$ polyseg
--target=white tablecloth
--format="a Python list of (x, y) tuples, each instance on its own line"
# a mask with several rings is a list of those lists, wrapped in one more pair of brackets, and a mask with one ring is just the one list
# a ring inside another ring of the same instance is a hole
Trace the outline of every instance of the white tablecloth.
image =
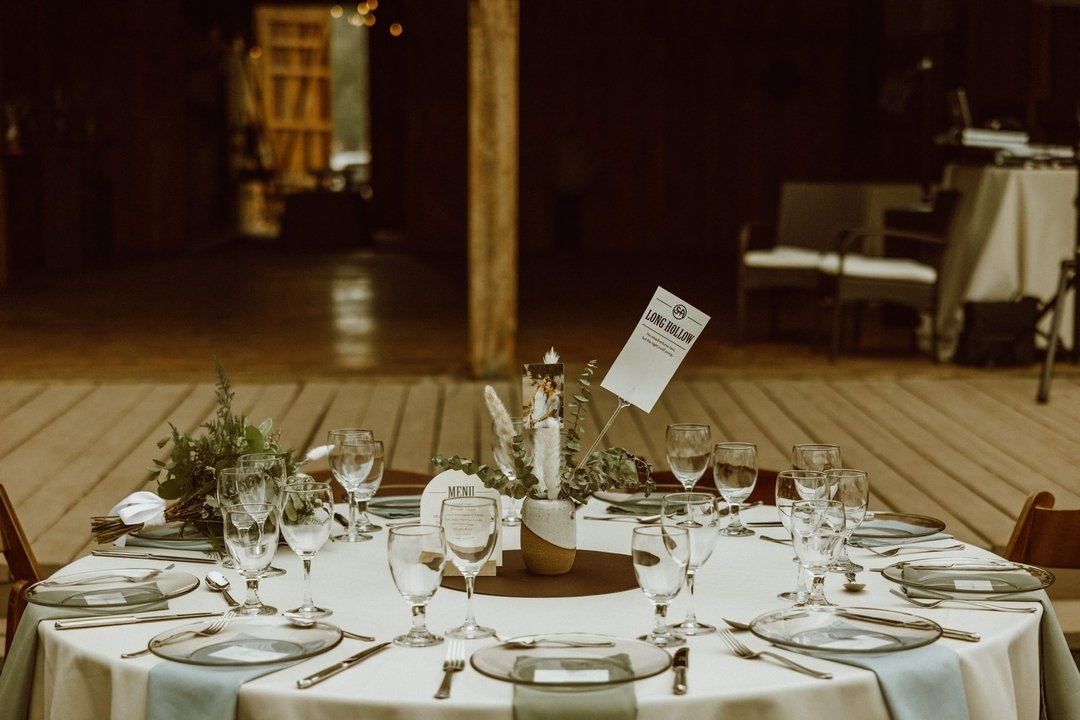
[[(422, 649), (393, 648), (308, 690), (296, 689), (296, 680), (370, 645), (349, 639), (327, 653), (245, 684), (239, 693), (240, 720), (339, 720), (344, 717), (511, 719), (513, 685), (486, 677), (469, 668), (455, 676), (451, 700), (435, 701), (432, 696), (440, 682), (445, 646)], [(844, 717), (889, 720), (875, 676), (870, 671), (814, 658), (801, 658), (805, 663), (835, 673), (833, 680), (816, 680), (767, 661), (746, 661), (733, 656), (714, 635), (690, 638), (689, 694), (672, 696), (670, 671), (635, 683), (639, 719), (730, 718), (829, 720)], [(122, 661), (119, 653), (144, 647), (150, 637), (173, 626), (169, 623), (60, 631), (43, 622), (30, 717), (70, 720), (144, 717), (148, 669), (164, 661), (154, 656)], [(851, 606), (869, 606), (921, 613), (943, 625), (982, 633), (980, 643), (940, 640), (958, 653), (972, 719), (983, 720), (1037, 719), (1039, 712), (1039, 614), (1000, 613), (954, 609), (920, 610), (887, 592), (892, 585), (877, 573), (865, 572), (868, 589), (856, 595), (842, 592), (838, 575), (829, 575), (828, 592), (833, 600)], [(336, 611), (331, 620), (349, 630), (388, 639), (409, 627), (408, 607), (394, 589), (386, 563), (386, 530), (367, 543), (330, 542), (313, 562), (315, 601)], [(761, 613), (786, 606), (775, 595), (795, 584), (791, 547), (750, 538), (719, 538), (712, 558), (699, 573), (695, 603), (699, 619), (720, 624), (723, 617), (747, 621)], [(607, 595), (557, 600), (475, 596), (478, 620), (505, 635), (566, 631), (587, 631), (630, 637), (643, 633), (652, 625), (652, 606), (638, 589)], [(282, 609), (297, 605), (302, 591), (298, 559), (286, 548), (281, 548), (275, 561), (289, 574), (264, 580), (262, 598)], [(580, 547), (627, 554), (633, 524), (578, 519)], [(464, 612), (464, 594), (441, 587), (429, 608), (429, 627), (438, 632), (460, 623)], [(172, 612), (225, 608), (222, 597), (203, 587), (170, 602)], [(93, 568), (159, 566), (163, 563), (86, 557), (63, 570), (67, 572)], [(852, 558), (874, 569), (892, 562), (855, 549)], [(746, 512), (747, 519), (775, 519), (775, 509), (763, 506)], [(191, 564), (181, 567), (200, 576), (213, 566)], [(679, 619), (686, 607), (680, 598), (673, 606), (669, 617)], [(505, 532), (506, 547), (517, 547), (517, 529)], [(579, 514), (602, 514), (603, 506), (595, 501)], [(744, 632), (743, 641), (758, 649), (765, 644)], [(471, 641), (471, 650), (494, 641)], [(779, 537), (782, 529), (759, 531)], [(970, 547), (963, 554), (986, 555)], [(239, 586), (236, 574), (224, 571)]]
[[(943, 261), (938, 323), (947, 357), (951, 357), (962, 325), (962, 308), (965, 301), (1001, 301), (1029, 295), (1048, 301), (1056, 292), (1061, 260), (1072, 257), (1076, 243), (1076, 218), (1077, 170), (1064, 169), (977, 166), (948, 166), (943, 186), (960, 190), (961, 196), (952, 227), (950, 248)], [(1062, 341), (1071, 347), (1073, 307), (1070, 299), (1061, 324)]]

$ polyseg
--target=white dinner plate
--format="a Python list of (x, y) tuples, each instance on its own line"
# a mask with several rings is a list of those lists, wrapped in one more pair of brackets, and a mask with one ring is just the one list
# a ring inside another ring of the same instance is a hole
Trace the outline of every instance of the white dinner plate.
[(940, 557), (899, 562), (884, 568), (881, 572), (886, 579), (916, 591), (923, 591), (926, 595), (972, 599), (987, 599), (1043, 589), (1052, 584), (1055, 579), (1052, 573), (1041, 568), (994, 558), (985, 559), (965, 557)]
[(198, 587), (200, 580), (195, 576), (185, 572), (172, 570), (158, 572), (147, 578), (147, 574), (156, 568), (123, 568), (95, 570), (52, 578), (35, 583), (25, 590), (25, 598), (31, 603), (56, 607), (85, 608), (100, 608), (104, 609), (137, 606), (158, 602), (186, 594)]
[(583, 641), (610, 641), (614, 645), (607, 647), (539, 647), (524, 649), (510, 645), (502, 644), (481, 648), (471, 655), (471, 664), (480, 673), (495, 679), (522, 684), (548, 686), (579, 686), (602, 685), (628, 682), (660, 674), (670, 667), (671, 657), (665, 650), (642, 641), (600, 635), (577, 633), (545, 634), (544, 638)]
[(155, 655), (186, 664), (234, 667), (295, 661), (320, 654), (334, 647), (341, 641), (342, 633), (336, 626), (319, 622), (307, 627), (293, 625), (280, 616), (233, 619), (220, 633), (205, 636), (196, 634), (213, 623), (216, 618), (211, 618), (161, 632), (150, 640), (148, 646)]
[(771, 643), (803, 651), (873, 654), (906, 650), (930, 644), (941, 636), (942, 628), (935, 622), (909, 613), (873, 608), (823, 607), (819, 608), (793, 607), (759, 616), (750, 622), (750, 630), (757, 636)]

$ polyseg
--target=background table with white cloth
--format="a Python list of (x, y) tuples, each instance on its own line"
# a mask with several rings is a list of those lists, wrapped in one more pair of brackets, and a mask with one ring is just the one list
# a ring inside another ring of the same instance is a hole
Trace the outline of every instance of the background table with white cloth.
[[(244, 720), (338, 720), (343, 717), (386, 718), (416, 717), (509, 720), (513, 715), (513, 685), (482, 675), (470, 667), (455, 676), (450, 700), (432, 699), (440, 681), (446, 645), (421, 649), (391, 648), (311, 689), (298, 690), (295, 681), (371, 645), (347, 638), (331, 651), (246, 683), (238, 694), (238, 717)], [(812, 679), (768, 660), (747, 661), (734, 656), (714, 634), (690, 638), (689, 693), (673, 696), (671, 671), (634, 683), (640, 719), (752, 717), (763, 719), (833, 720), (857, 715), (861, 720), (890, 720), (876, 677), (867, 670), (814, 657), (791, 655), (802, 662), (834, 674), (833, 680)], [(49, 622), (41, 622), (30, 717), (70, 720), (144, 717), (149, 669), (166, 661), (153, 655), (121, 661), (120, 653), (144, 647), (149, 638), (184, 621), (59, 631)], [(840, 575), (830, 574), (826, 588), (832, 600), (850, 606), (878, 607), (921, 614), (944, 625), (982, 633), (981, 643), (938, 640), (957, 652), (971, 716), (983, 720), (1035, 720), (1039, 715), (1039, 627), (1041, 612), (1025, 614), (951, 609), (921, 610), (888, 593), (893, 585), (877, 573), (863, 572), (868, 588), (859, 594), (843, 592)], [(386, 529), (366, 543), (329, 542), (313, 561), (314, 600), (335, 611), (331, 621), (348, 630), (387, 640), (409, 628), (409, 609), (395, 589), (386, 563)], [(791, 546), (764, 542), (758, 537), (720, 538), (710, 561), (699, 571), (694, 605), (699, 619), (721, 625), (723, 617), (747, 621), (761, 613), (786, 607), (775, 595), (793, 586), (797, 574)], [(641, 591), (635, 589), (611, 594), (568, 598), (527, 598), (475, 595), (476, 618), (506, 636), (578, 630), (632, 638), (649, 630), (653, 608)], [(604, 513), (605, 506), (595, 499), (578, 513), (579, 545), (584, 548), (628, 555), (633, 523), (595, 522), (579, 516)], [(274, 561), (289, 573), (262, 580), (262, 599), (282, 609), (298, 605), (301, 595), (300, 562), (283, 546)], [(465, 613), (465, 593), (440, 587), (430, 606), (427, 625), (437, 633), (460, 623)], [(223, 598), (203, 586), (170, 602), (169, 612), (225, 609)], [(66, 573), (96, 568), (162, 566), (162, 562), (86, 557), (62, 570)], [(853, 548), (851, 558), (872, 568), (893, 562)], [(767, 506), (748, 509), (747, 520), (775, 520), (775, 509)], [(211, 565), (181, 564), (177, 566), (202, 578)], [(675, 601), (668, 616), (677, 621), (685, 610), (684, 597)], [(504, 531), (505, 547), (517, 548), (518, 529)], [(757, 650), (767, 645), (746, 631), (739, 636)], [(960, 553), (984, 557), (985, 551), (969, 547)], [(496, 641), (469, 641), (471, 651)], [(781, 528), (764, 528), (759, 533), (782, 536)], [(236, 586), (243, 587), (234, 571), (223, 570)], [(478, 578), (477, 588), (482, 594), (485, 578)]]
[[(950, 357), (962, 327), (962, 309), (965, 301), (1004, 301), (1030, 294), (1046, 302), (1055, 294), (1062, 259), (1073, 257), (1076, 240), (1077, 169), (1067, 169), (958, 165), (948, 165), (945, 171), (943, 187), (960, 190), (961, 196), (952, 227), (950, 247), (943, 260), (938, 323), (945, 350)], [(1062, 341), (1071, 348), (1073, 331), (1073, 305), (1070, 298), (1061, 326)], [(1048, 329), (1047, 317), (1041, 327)]]

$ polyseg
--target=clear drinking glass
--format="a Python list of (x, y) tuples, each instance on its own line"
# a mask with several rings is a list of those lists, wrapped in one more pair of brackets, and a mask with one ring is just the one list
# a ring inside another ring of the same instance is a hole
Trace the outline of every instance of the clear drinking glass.
[(718, 534), (726, 536), (753, 536), (755, 532), (742, 524), (739, 512), (741, 503), (752, 493), (756, 484), (757, 470), (756, 445), (749, 443), (733, 442), (715, 444), (712, 455), (714, 482), (719, 492), (729, 506), (730, 523)]
[[(508, 440), (499, 437), (495, 430), (495, 424), (492, 422), (491, 449), (494, 460), (499, 469), (510, 481), (512, 487), (516, 488), (517, 476), (513, 456), (512, 439)], [(532, 464), (532, 429), (525, 427), (524, 418), (514, 417), (512, 421), (514, 436), (521, 438), (523, 453), (527, 463)], [(505, 512), (502, 522), (504, 526), (517, 526), (521, 524), (520, 507), (521, 499), (509, 496), (504, 504)]]
[(277, 609), (263, 604), (258, 595), (259, 580), (269, 566), (277, 549), (279, 536), (279, 519), (277, 506), (269, 503), (246, 503), (233, 505), (223, 509), (224, 531), (224, 541), (236, 569), (246, 582), (247, 594), (244, 604), (238, 610), (245, 615), (272, 615), (277, 613)]
[(500, 514), (495, 499), (488, 497), (462, 497), (443, 500), (440, 515), (440, 524), (444, 531), (449, 558), (465, 579), (466, 589), (466, 617), (463, 624), (446, 632), (447, 637), (467, 639), (485, 638), (495, 634), (495, 630), (477, 624), (473, 608), (473, 593), (476, 576), (490, 557), (497, 541), (500, 523)]
[(249, 453), (240, 456), (237, 461), (237, 467), (245, 470), (262, 472), (273, 481), (268, 487), (268, 492), (271, 493), (266, 502), (278, 503), (280, 510), (280, 504), (283, 498), (282, 492), (287, 482), (287, 466), (285, 453)]
[[(775, 501), (780, 522), (791, 538), (791, 508), (794, 503), (803, 500), (828, 499), (828, 481), (824, 472), (803, 470), (786, 470), (778, 473), (775, 486)], [(795, 590), (778, 593), (778, 599), (799, 603), (804, 602), (807, 591), (803, 568), (797, 556), (792, 559), (798, 566), (796, 586)]]
[(697, 570), (711, 557), (716, 540), (719, 515), (715, 497), (707, 493), (692, 492), (669, 494), (662, 499), (662, 525), (669, 527), (685, 528), (688, 532), (690, 540), (690, 554), (686, 572), (687, 610), (683, 621), (671, 627), (681, 635), (704, 635), (715, 631), (715, 626), (698, 621), (693, 608), (694, 582)]
[(304, 592), (302, 605), (282, 613), (286, 617), (302, 620), (316, 620), (333, 614), (331, 610), (318, 607), (313, 602), (311, 588), (311, 564), (314, 557), (329, 538), (334, 511), (333, 493), (329, 483), (314, 482), (309, 476), (302, 475), (285, 487), (280, 520), (281, 531), (290, 547), (302, 560), (304, 571)]
[(412, 626), (409, 632), (393, 638), (396, 645), (411, 647), (425, 647), (443, 643), (443, 638), (430, 632), (426, 625), (426, 607), (441, 583), (446, 559), (446, 544), (444, 531), (441, 526), (420, 524), (395, 527), (391, 528), (388, 535), (388, 560), (392, 578), (399, 592), (411, 606)]
[(805, 443), (793, 445), (791, 461), (793, 470), (810, 470), (823, 472), (830, 469), (843, 467), (840, 451), (838, 445), (828, 444)]
[[(216, 496), (219, 509), (224, 517), (224, 509), (232, 505), (240, 504), (263, 503), (276, 504), (276, 492), (271, 478), (260, 471), (251, 471), (237, 467), (228, 467), (217, 470)], [(224, 558), (221, 563), (222, 567), (235, 570), (235, 565), (231, 558)]]
[(869, 488), (867, 472), (854, 469), (838, 468), (826, 471), (829, 486), (832, 490), (832, 497), (843, 505), (846, 518), (845, 529), (843, 539), (836, 562), (830, 566), (829, 570), (834, 572), (855, 573), (863, 571), (864, 567), (850, 560), (847, 551), (847, 546), (852, 534), (861, 524), (867, 512), (869, 497)]
[(374, 442), (373, 434), (368, 430), (353, 428), (331, 429), (328, 434), (328, 462), (333, 476), (346, 492), (349, 500), (349, 519), (346, 538), (348, 542), (357, 542), (372, 539), (357, 532), (357, 499), (356, 494), (360, 485), (367, 477), (371, 470), (375, 460), (372, 448), (366, 448), (361, 444)]
[(808, 597), (798, 604), (806, 606), (831, 606), (824, 593), (824, 580), (830, 565), (835, 562), (843, 541), (845, 522), (844, 508), (840, 502), (833, 500), (804, 500), (793, 503), (791, 510), (791, 523), (793, 544), (801, 564), (812, 577), (812, 582)]
[(666, 432), (666, 453), (669, 466), (673, 474), (688, 493), (708, 468), (711, 445), (711, 430), (708, 424), (694, 424), (680, 423), (668, 425)]
[(638, 585), (654, 605), (654, 623), (652, 631), (641, 639), (660, 647), (671, 647), (685, 644), (685, 638), (666, 623), (667, 606), (679, 592), (685, 581), (690, 557), (690, 536), (686, 528), (653, 525), (633, 528), (631, 546), (633, 566)]

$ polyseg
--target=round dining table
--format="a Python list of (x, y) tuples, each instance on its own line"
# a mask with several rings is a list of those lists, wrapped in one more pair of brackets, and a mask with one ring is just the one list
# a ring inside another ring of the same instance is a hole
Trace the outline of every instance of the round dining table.
[[(484, 675), (468, 663), (454, 675), (449, 699), (433, 698), (442, 680), (447, 644), (417, 649), (393, 646), (308, 689), (299, 689), (296, 681), (373, 645), (347, 637), (327, 651), (244, 683), (237, 692), (236, 717), (245, 720), (339, 720), (346, 717), (505, 720), (515, 717), (515, 684)], [(831, 679), (810, 678), (768, 658), (738, 658), (715, 633), (687, 638), (689, 661), (686, 694), (674, 694), (671, 669), (632, 682), (637, 717), (643, 720), (682, 718), (733, 718), (821, 720), (856, 717), (862, 720), (890, 720), (890, 711), (873, 671), (773, 646), (748, 631), (735, 635), (754, 650), (769, 649), (832, 675)], [(970, 717), (980, 720), (1037, 720), (1040, 710), (1040, 603), (1032, 613), (998, 612), (947, 604), (924, 610), (888, 592), (897, 586), (878, 572), (897, 560), (852, 547), (850, 557), (868, 568), (857, 577), (866, 585), (860, 593), (843, 590), (843, 575), (828, 574), (825, 592), (838, 606), (895, 610), (932, 619), (940, 625), (979, 633), (978, 643), (944, 638), (934, 641), (956, 652)], [(29, 717), (67, 720), (147, 717), (148, 679), (153, 667), (172, 661), (152, 654), (124, 660), (120, 654), (143, 648), (154, 635), (191, 622), (183, 620), (58, 631), (52, 620), (40, 622)], [(561, 633), (588, 633), (635, 639), (648, 631), (653, 623), (653, 605), (639, 588), (558, 598), (561, 576), (533, 578), (549, 591), (526, 597), (484, 594), (493, 577), (478, 577), (474, 604), (477, 620), (505, 637)], [(365, 542), (331, 541), (324, 546), (311, 564), (314, 602), (333, 611), (328, 621), (346, 630), (386, 641), (410, 628), (410, 607), (396, 590), (387, 563), (386, 527)], [(694, 608), (700, 621), (725, 627), (725, 619), (744, 622), (791, 605), (777, 596), (795, 585), (797, 570), (791, 545), (763, 541), (761, 536), (782, 537), (782, 527), (761, 527), (750, 537), (718, 537), (712, 555), (697, 573)], [(630, 566), (629, 556), (633, 521), (602, 522), (588, 516), (609, 517), (606, 504), (595, 498), (578, 510), (578, 547)], [(274, 561), (287, 574), (262, 579), (259, 593), (265, 602), (283, 610), (300, 604), (303, 589), (301, 562), (287, 546), (280, 546)], [(427, 625), (436, 634), (460, 624), (466, 614), (465, 592), (444, 586), (436, 592), (427, 610)], [(195, 590), (170, 600), (167, 613), (226, 610), (224, 597), (201, 582)], [(109, 568), (163, 567), (166, 562), (90, 556), (73, 561), (56, 575)], [(243, 583), (235, 571), (179, 561), (176, 568), (202, 578), (216, 568), (230, 578), (234, 595), (243, 597)], [(775, 521), (776, 509), (768, 505), (744, 510), (744, 521)], [(503, 553), (518, 548), (519, 528), (507, 527), (500, 535)], [(679, 621), (687, 610), (685, 589), (669, 608), (669, 619)], [(970, 545), (951, 554), (978, 558), (997, 557)], [(465, 642), (468, 654), (500, 642), (490, 638)], [(902, 559), (936, 556), (905, 553)]]

